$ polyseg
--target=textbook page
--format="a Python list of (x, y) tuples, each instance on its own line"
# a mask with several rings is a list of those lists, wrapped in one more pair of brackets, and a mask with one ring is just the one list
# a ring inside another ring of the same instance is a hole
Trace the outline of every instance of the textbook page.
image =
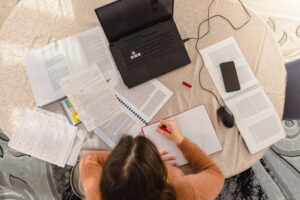
[(151, 120), (169, 99), (174, 93), (166, 87), (156, 79), (151, 80), (130, 89), (125, 85), (121, 77), (122, 76), (115, 76), (109, 83), (114, 89), (117, 96), (136, 112), (137, 112), (148, 124)]
[[(285, 133), (281, 123), (281, 121), (274, 107), (260, 84), (253, 73), (247, 61), (233, 36), (204, 49), (200, 50), (202, 56), (206, 67), (219, 92), (225, 103), (234, 115), (236, 124), (251, 154), (253, 154), (267, 147), (285, 137)], [(220, 63), (227, 62), (230, 61), (234, 61), (236, 67), (237, 73), (241, 88), (241, 90), (233, 92), (226, 92), (220, 68)]]
[(82, 33), (77, 34), (69, 37), (63, 40), (63, 44), (69, 61), (72, 74), (80, 73), (82, 71), (90, 68), (93, 64), (97, 65), (104, 76), (106, 80), (110, 80), (118, 71), (112, 56), (109, 48), (109, 44), (103, 31), (102, 27), (98, 26)]
[(75, 75), (71, 75), (65, 78), (61, 81), (61, 85), (68, 97), (72, 103), (75, 109), (78, 113), (78, 118), (82, 121), (89, 131), (91, 131), (96, 128), (109, 121), (117, 115), (121, 113), (123, 109), (117, 100), (115, 96), (113, 91), (101, 73), (97, 66), (93, 65), (91, 69)]
[[(190, 141), (196, 144), (208, 155), (222, 150), (221, 145), (216, 135), (215, 130), (207, 113), (205, 106), (201, 105), (185, 112), (169, 118), (171, 120), (175, 120), (183, 136), (187, 137)], [(184, 157), (181, 151), (179, 150), (174, 142), (168, 139), (160, 133), (156, 131), (157, 128), (161, 122), (157, 122), (143, 128), (144, 135), (152, 141), (156, 146), (160, 152), (164, 151), (168, 151), (170, 155), (176, 156), (176, 163), (180, 166), (187, 164), (187, 160)]]
[(52, 102), (61, 98), (65, 97), (65, 94), (58, 83), (66, 76), (71, 74), (68, 65), (68, 63), (63, 46), (61, 40), (56, 43), (52, 43), (44, 47), (31, 52), (24, 57), (24, 63), (34, 96), (35, 101), (36, 105), (41, 106), (48, 104)]
[(112, 119), (99, 127), (93, 131), (96, 135), (100, 137), (107, 145), (113, 149), (118, 142), (121, 137), (125, 135), (130, 135), (134, 137), (138, 135), (141, 131), (141, 129), (144, 125), (143, 123), (136, 118), (128, 111), (124, 109), (124, 112), (123, 112), (116, 116)]
[(75, 127), (54, 117), (46, 115), (45, 113), (34, 110), (25, 109), (22, 118), (18, 123), (16, 127), (15, 131), (10, 141), (9, 140), (8, 146), (16, 150), (21, 152), (46, 161), (57, 165), (61, 167), (64, 167), (71, 151), (75, 138), (77, 130), (77, 127)]

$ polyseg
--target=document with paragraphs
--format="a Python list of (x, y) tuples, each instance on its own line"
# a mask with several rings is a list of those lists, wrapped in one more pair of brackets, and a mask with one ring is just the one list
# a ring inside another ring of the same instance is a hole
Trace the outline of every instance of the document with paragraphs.
[(46, 46), (28, 53), (24, 58), (24, 63), (27, 73), (33, 92), (36, 104), (39, 106), (43, 106), (66, 96), (59, 84), (62, 79), (68, 75), (81, 73), (83, 71), (89, 69), (91, 65), (96, 64), (103, 74), (106, 80), (109, 80), (118, 72), (109, 49), (107, 40), (101, 27), (96, 27), (85, 32), (68, 37), (64, 39), (53, 42)]
[(121, 77), (122, 76), (115, 76), (109, 83), (113, 88), (118, 99), (124, 106), (145, 124), (147, 125), (150, 121), (155, 115), (170, 98), (174, 93), (166, 87), (156, 79), (151, 80), (140, 85), (134, 87), (130, 89), (125, 85)]

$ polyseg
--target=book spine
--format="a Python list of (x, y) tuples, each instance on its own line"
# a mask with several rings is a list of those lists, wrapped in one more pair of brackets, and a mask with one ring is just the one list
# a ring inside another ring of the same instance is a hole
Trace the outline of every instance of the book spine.
[(148, 125), (148, 122), (145, 120), (136, 112), (129, 106), (120, 98), (116, 95), (115, 95), (118, 101), (127, 109), (132, 113), (142, 122), (146, 125)]

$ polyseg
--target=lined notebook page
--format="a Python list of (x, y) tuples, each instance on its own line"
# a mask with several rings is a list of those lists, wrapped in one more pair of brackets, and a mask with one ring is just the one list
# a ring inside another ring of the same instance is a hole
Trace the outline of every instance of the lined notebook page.
[[(187, 137), (191, 141), (196, 144), (208, 155), (222, 150), (220, 143), (216, 135), (214, 128), (208, 115), (205, 106), (201, 105), (183, 113), (177, 115), (169, 118), (169, 120), (175, 120), (183, 136)], [(171, 141), (164, 136), (157, 132), (156, 129), (159, 125), (159, 122), (143, 128), (144, 135), (152, 141), (156, 146), (160, 152), (164, 151), (168, 151), (170, 155), (176, 156), (176, 161), (179, 166), (187, 164), (187, 160), (186, 160), (181, 152), (177, 147), (175, 143)]]

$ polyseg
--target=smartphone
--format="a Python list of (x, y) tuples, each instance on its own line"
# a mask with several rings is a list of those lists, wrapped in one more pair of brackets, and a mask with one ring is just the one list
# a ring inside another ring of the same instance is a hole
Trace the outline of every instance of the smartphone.
[(233, 61), (228, 62), (222, 63), (221, 62), (220, 66), (222, 74), (225, 87), (226, 92), (229, 92), (236, 91), (240, 90), (240, 86), (239, 81), (236, 70), (235, 65)]

